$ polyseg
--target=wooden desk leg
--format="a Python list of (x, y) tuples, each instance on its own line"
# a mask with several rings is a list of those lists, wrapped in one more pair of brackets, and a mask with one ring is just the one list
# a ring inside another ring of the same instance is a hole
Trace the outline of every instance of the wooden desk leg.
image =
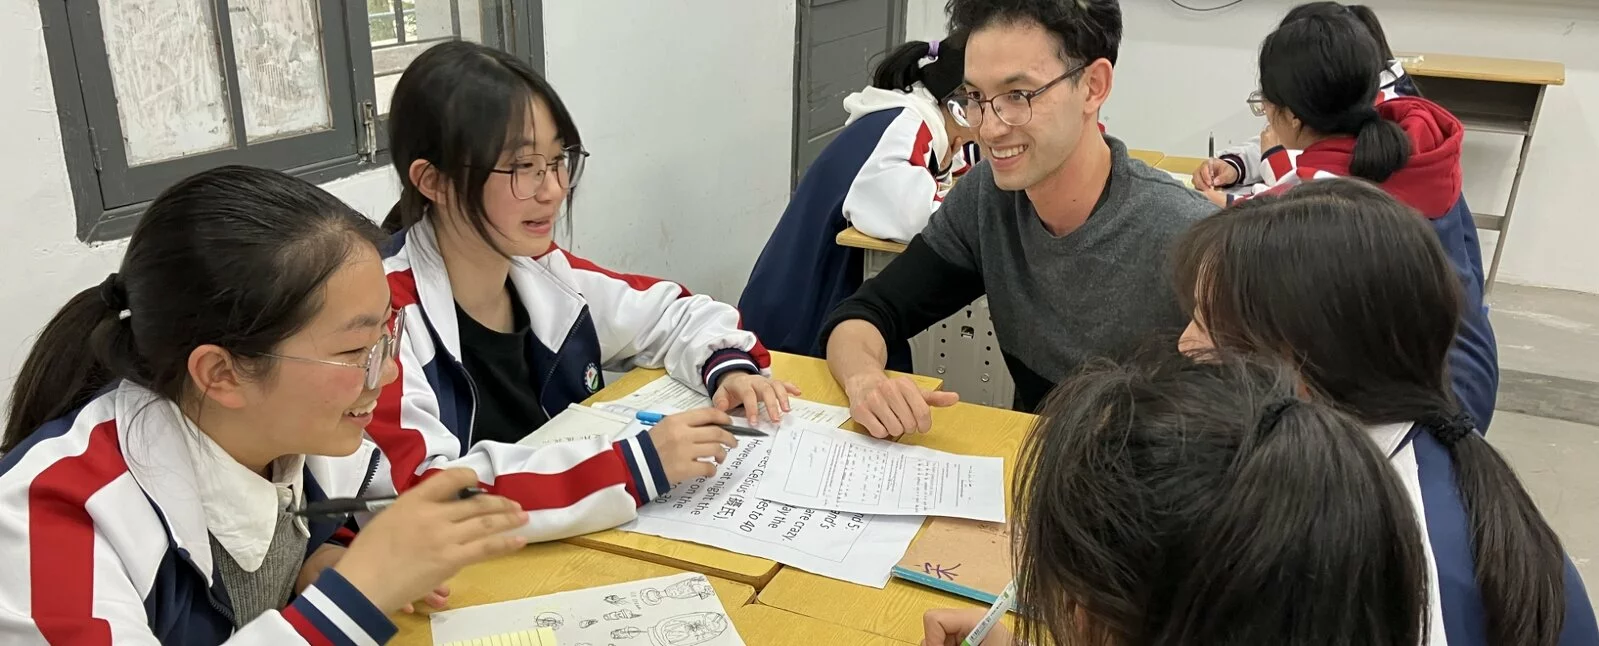
[(1537, 98), (1528, 127), (1521, 146), (1518, 161), (1505, 211), (1501, 220), (1489, 270), (1484, 281), (1484, 298), (1490, 293), (1496, 280), (1502, 253), (1505, 247), (1517, 201), (1519, 190), (1546, 90), (1546, 86), (1539, 86)]

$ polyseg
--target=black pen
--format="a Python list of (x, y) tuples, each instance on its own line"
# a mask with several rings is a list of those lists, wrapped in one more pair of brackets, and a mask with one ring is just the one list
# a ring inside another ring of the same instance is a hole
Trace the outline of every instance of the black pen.
[(1216, 155), (1215, 150), (1215, 144), (1214, 135), (1212, 132), (1209, 137), (1208, 148), (1208, 158), (1214, 159)]
[[(340, 517), (355, 513), (370, 512), (374, 513), (381, 511), (394, 503), (398, 496), (380, 496), (378, 497), (346, 498), (335, 498), (309, 503), (291, 513), (299, 516), (324, 518), (329, 517)], [(464, 500), (485, 493), (481, 488), (468, 486), (457, 493), (457, 499)]]
[[(769, 434), (759, 430), (747, 427), (729, 424), (716, 424), (714, 425), (736, 436), (769, 438)], [(646, 426), (653, 426), (665, 418), (665, 414), (648, 411), (639, 411), (635, 417)]]

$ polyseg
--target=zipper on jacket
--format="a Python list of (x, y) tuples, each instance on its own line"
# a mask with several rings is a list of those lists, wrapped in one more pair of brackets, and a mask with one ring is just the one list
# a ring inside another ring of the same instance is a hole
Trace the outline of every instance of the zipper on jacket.
[(467, 429), (468, 434), (464, 448), (462, 452), (463, 455), (472, 447), (475, 434), (475, 423), (476, 413), (479, 406), (478, 392), (470, 373), (461, 361), (456, 360), (456, 364), (465, 378), (469, 388), (472, 408)]
[(355, 497), (359, 497), (365, 494), (370, 485), (375, 478), (382, 455), (381, 449), (374, 447), (365, 476), (354, 495)]

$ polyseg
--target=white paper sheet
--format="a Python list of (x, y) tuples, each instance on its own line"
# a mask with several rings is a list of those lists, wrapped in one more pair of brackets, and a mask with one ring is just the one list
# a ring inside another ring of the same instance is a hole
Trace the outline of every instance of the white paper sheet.
[(539, 447), (562, 442), (601, 438), (614, 441), (634, 421), (632, 417), (576, 404), (572, 405), (549, 420), (536, 431), (524, 437), (517, 444), (526, 446)]
[(434, 646), (547, 626), (554, 630), (562, 646), (744, 646), (710, 582), (701, 574), (682, 574), (433, 613), (431, 620), (432, 636)]
[(882, 589), (893, 566), (899, 561), (922, 524), (921, 516), (877, 516), (802, 508), (758, 499), (755, 489), (767, 473), (771, 438), (739, 438), (739, 445), (732, 450), (715, 477), (683, 482), (660, 498), (640, 508), (638, 518), (618, 529), (704, 544), (775, 561), (822, 575)]
[(816, 424), (798, 423), (789, 425), (774, 438), (769, 468), (757, 491), (758, 497), (785, 504), (882, 515), (946, 516), (993, 522), (1005, 522), (1003, 458), (959, 455), (916, 446), (909, 446)]
[[(614, 412), (630, 409), (634, 411), (645, 410), (657, 412), (678, 411), (711, 406), (711, 399), (668, 376), (663, 376), (622, 398), (598, 407)], [(784, 424), (791, 420), (802, 420), (837, 427), (850, 419), (849, 408), (814, 402), (790, 396), (790, 412), (784, 415)], [(766, 415), (763, 404), (756, 429), (772, 434), (783, 427), (781, 423), (772, 423)], [(735, 423), (743, 424), (741, 411), (735, 418)]]

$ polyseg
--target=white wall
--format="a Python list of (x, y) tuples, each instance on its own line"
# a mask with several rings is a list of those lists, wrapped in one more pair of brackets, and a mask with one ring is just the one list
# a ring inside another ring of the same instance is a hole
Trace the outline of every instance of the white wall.
[(792, 128), (792, 81), (796, 9), (793, 0), (708, 0), (656, 2), (629, 0), (545, 1), (546, 66), (551, 81), (573, 113), (592, 156), (577, 198), (572, 222), (576, 252), (604, 266), (679, 280), (693, 290), (735, 303), (759, 253), (788, 200)]
[[(1394, 49), (1561, 61), (1567, 66), (1567, 85), (1548, 90), (1500, 272), (1503, 281), (1599, 293), (1599, 254), (1592, 253), (1592, 241), (1599, 238), (1599, 222), (1591, 196), (1585, 194), (1599, 170), (1599, 7), (1574, 0), (1366, 0), (1380, 16)], [(1296, 0), (1247, 0), (1231, 9), (1197, 15), (1163, 0), (1123, 0), (1124, 36), (1112, 98), (1103, 115), (1110, 131), (1137, 148), (1157, 149), (1175, 155), (1204, 156), (1207, 135), (1214, 131), (1219, 147), (1259, 132), (1262, 123), (1250, 115), (1242, 99), (1255, 88), (1258, 44)], [(1520, 141), (1504, 135), (1468, 133), (1465, 149), (1466, 195), (1475, 209), (1481, 212), (1502, 212)], [(943, 0), (911, 0), (913, 18), (907, 22), (912, 37), (936, 37), (943, 33)], [(1495, 235), (1485, 231), (1486, 245)]]

